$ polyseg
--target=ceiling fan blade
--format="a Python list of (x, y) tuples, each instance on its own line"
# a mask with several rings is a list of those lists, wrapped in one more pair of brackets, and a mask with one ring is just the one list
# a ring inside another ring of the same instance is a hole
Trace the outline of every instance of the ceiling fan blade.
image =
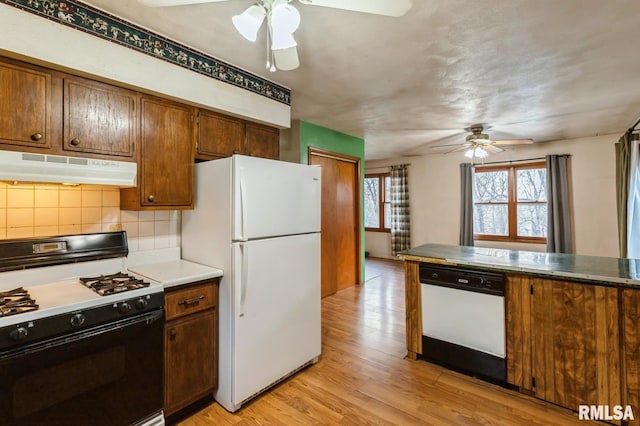
[(347, 10), (381, 15), (385, 16), (400, 17), (407, 13), (411, 8), (412, 4), (412, 0), (298, 0), (302, 3), (308, 5), (321, 6)]
[(531, 144), (535, 142), (531, 139), (512, 139), (508, 140), (497, 140), (493, 141), (493, 144), (498, 145), (510, 145), (527, 144)]
[(272, 50), (276, 67), (280, 70), (291, 70), (295, 69), (299, 67), (299, 60), (297, 52), (297, 48), (298, 47), (294, 46), (290, 48), (277, 50)]
[(462, 145), (455, 147), (456, 148), (446, 150), (443, 154), (447, 154), (455, 152), (462, 151), (466, 150), (471, 149), (471, 145), (467, 144), (462, 144)]
[(153, 7), (157, 7), (178, 6), (195, 4), (227, 1), (229, 0), (138, 0), (139, 3), (148, 6)]
[(434, 149), (446, 147), (454, 147), (452, 146), (459, 147), (468, 147), (472, 145), (471, 143), (455, 143), (453, 144), (449, 144), (433, 146), (429, 146), (429, 148)]
[(505, 151), (505, 150), (501, 148), (494, 145), (485, 145), (481, 147), (487, 151), (487, 152), (492, 153), (499, 153)]

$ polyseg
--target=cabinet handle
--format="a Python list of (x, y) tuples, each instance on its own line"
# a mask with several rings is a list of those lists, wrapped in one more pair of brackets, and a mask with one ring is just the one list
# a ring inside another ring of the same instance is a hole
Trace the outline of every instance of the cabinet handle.
[(149, 195), (147, 198), (149, 202), (153, 202), (155, 198), (154, 195)]
[(186, 299), (179, 302), (178, 301), (178, 305), (189, 305), (196, 304), (206, 296), (202, 295), (200, 296), (189, 299)]
[(239, 151), (238, 150), (234, 150), (233, 153), (234, 154), (239, 154)]
[(30, 138), (33, 141), (40, 141), (43, 137), (44, 136), (40, 133), (35, 133), (31, 135)]
[(76, 146), (77, 146), (82, 142), (77, 138), (75, 138), (70, 141), (71, 145)]
[(171, 338), (175, 337), (177, 333), (175, 329), (170, 329), (170, 332), (169, 333)]

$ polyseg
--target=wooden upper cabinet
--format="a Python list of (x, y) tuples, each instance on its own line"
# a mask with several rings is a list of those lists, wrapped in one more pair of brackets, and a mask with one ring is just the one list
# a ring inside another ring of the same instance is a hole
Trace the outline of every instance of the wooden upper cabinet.
[(0, 62), (0, 143), (4, 144), (42, 148), (50, 148), (58, 130), (52, 128), (51, 118), (54, 113), (52, 109), (55, 101), (60, 101), (54, 94), (54, 78), (51, 73), (38, 68), (14, 64), (12, 60), (5, 62)]
[(121, 208), (125, 210), (156, 209), (193, 209), (195, 138), (195, 108), (185, 105), (153, 97), (142, 96), (140, 100), (140, 141), (138, 165), (138, 187), (121, 189)]
[(279, 130), (276, 128), (265, 126), (253, 123), (247, 123), (246, 128), (246, 154), (252, 156), (274, 159), (279, 159)]
[(132, 160), (134, 155), (136, 134), (136, 93), (127, 90), (104, 84), (74, 77), (64, 79), (64, 126), (63, 149), (67, 151), (101, 154), (112, 156), (127, 157)]
[(228, 157), (234, 154), (244, 154), (245, 126), (243, 121), (239, 119), (203, 110), (200, 110), (198, 116), (198, 141), (197, 145), (196, 158), (205, 160)]

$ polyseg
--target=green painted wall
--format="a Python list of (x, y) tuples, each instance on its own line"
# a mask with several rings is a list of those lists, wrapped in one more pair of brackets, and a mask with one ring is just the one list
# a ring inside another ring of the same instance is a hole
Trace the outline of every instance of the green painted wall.
[(325, 150), (360, 158), (360, 216), (361, 228), (360, 255), (361, 259), (360, 282), (364, 283), (364, 253), (365, 245), (363, 193), (364, 172), (364, 140), (359, 138), (342, 133), (307, 122), (301, 121), (299, 130), (300, 138), (300, 162), (304, 164), (308, 164), (308, 148), (311, 147)]

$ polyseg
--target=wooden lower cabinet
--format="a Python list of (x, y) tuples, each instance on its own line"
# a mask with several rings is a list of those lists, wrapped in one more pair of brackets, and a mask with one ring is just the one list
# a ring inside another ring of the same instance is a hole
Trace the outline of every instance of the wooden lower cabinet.
[[(624, 370), (621, 360), (623, 341), (620, 331), (619, 288), (516, 275), (509, 275), (507, 281), (506, 299), (507, 381), (525, 392), (547, 401), (578, 411), (580, 405), (604, 405), (612, 408), (617, 405), (625, 405), (628, 397), (637, 401), (638, 397), (626, 391)], [(638, 316), (634, 314), (634, 331), (629, 332), (638, 338), (637, 327)], [(627, 360), (635, 356), (636, 366), (638, 353), (627, 350)]]
[(626, 394), (622, 404), (631, 406), (634, 414), (635, 419), (629, 422), (629, 425), (640, 425), (640, 290), (630, 289), (625, 289), (621, 291), (622, 293), (622, 305), (623, 317), (622, 326), (624, 342), (623, 351), (624, 373), (624, 379), (626, 387)]
[(165, 350), (164, 409), (167, 416), (171, 415), (213, 392), (217, 387), (218, 343), (218, 315), (217, 308), (219, 278), (166, 290), (165, 297), (166, 320), (165, 329)]

